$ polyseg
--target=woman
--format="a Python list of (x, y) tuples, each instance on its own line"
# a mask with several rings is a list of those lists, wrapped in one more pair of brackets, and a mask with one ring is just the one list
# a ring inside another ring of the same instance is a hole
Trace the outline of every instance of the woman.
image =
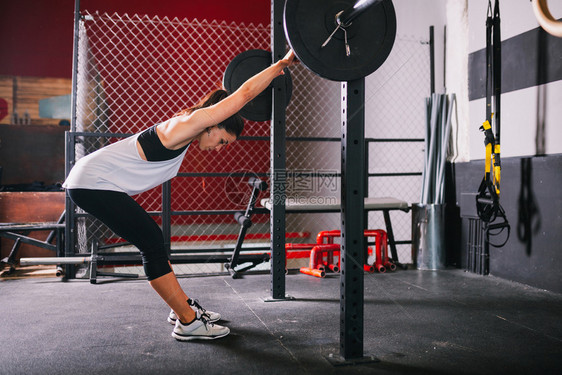
[(227, 96), (225, 91), (218, 90), (208, 95), (200, 104), (140, 133), (105, 147), (79, 160), (71, 171), (63, 186), (74, 203), (107, 225), (113, 232), (133, 244), (140, 250), (146, 275), (151, 285), (172, 310), (167, 320), (175, 325), (172, 336), (183, 341), (194, 339), (214, 339), (226, 336), (230, 332), (229, 328), (212, 323), (220, 319), (220, 314), (204, 310), (197, 302), (189, 299), (180, 286), (170, 266), (161, 229), (131, 196), (148, 190), (163, 183), (176, 175), (189, 145), (194, 141), (198, 141), (200, 150), (219, 150), (224, 146), (235, 142), (243, 129), (243, 121), (237, 111), (268, 87), (272, 80), (283, 73), (283, 69), (291, 64), (294, 58), (293, 52), (289, 51), (284, 58), (249, 79), (232, 94)]

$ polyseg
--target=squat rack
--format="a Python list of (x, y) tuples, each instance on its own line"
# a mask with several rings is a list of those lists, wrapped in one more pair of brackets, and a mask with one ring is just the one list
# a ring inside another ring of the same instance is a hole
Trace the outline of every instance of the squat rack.
[[(373, 360), (375, 359), (363, 356), (363, 324), (364, 290), (363, 267), (366, 248), (363, 233), (365, 222), (363, 214), (352, 214), (356, 212), (364, 212), (365, 180), (365, 145), (364, 122), (365, 78), (341, 83), (341, 142), (342, 147), (341, 178), (341, 231), (342, 237), (340, 299), (340, 354), (344, 361)], [(285, 170), (285, 123), (284, 88), (274, 82), (273, 106), (271, 140), (271, 229), (272, 249), (271, 284), (272, 300), (292, 299), (285, 294), (285, 201), (284, 197), (285, 173), (276, 173)], [(272, 0), (272, 54), (275, 61), (281, 59), (286, 50), (286, 42), (283, 27), (284, 0)]]

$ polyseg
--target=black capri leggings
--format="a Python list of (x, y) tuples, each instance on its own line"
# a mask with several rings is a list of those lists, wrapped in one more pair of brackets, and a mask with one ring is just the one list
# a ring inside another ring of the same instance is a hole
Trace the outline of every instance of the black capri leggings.
[(67, 189), (68, 194), (74, 203), (98, 219), (106, 225), (116, 234), (137, 247), (141, 253), (144, 269), (149, 281), (173, 271), (168, 262), (167, 252), (161, 228), (135, 200), (125, 193), (112, 191), (83, 189)]

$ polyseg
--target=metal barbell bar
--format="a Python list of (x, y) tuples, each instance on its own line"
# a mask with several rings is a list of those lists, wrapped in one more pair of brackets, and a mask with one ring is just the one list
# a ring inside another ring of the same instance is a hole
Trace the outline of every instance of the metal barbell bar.
[(382, 2), (382, 0), (360, 0), (351, 7), (338, 14), (336, 17), (336, 22), (344, 27), (351, 24), (354, 19), (370, 7)]

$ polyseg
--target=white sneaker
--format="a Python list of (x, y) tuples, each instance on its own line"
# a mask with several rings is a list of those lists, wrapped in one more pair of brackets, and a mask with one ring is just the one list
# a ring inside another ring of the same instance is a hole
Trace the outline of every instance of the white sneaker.
[(198, 339), (203, 339), (208, 340), (215, 339), (227, 336), (230, 332), (229, 328), (214, 324), (206, 320), (205, 317), (198, 313), (196, 318), (191, 324), (183, 325), (178, 318), (171, 336), (180, 341), (186, 341)]
[[(215, 322), (220, 320), (221, 316), (219, 313), (208, 311), (201, 307), (197, 300), (188, 299), (188, 303), (195, 312), (199, 312), (201, 316), (204, 316), (208, 322)], [(167, 319), (170, 324), (175, 325), (177, 320), (177, 316), (173, 310), (171, 310)]]

